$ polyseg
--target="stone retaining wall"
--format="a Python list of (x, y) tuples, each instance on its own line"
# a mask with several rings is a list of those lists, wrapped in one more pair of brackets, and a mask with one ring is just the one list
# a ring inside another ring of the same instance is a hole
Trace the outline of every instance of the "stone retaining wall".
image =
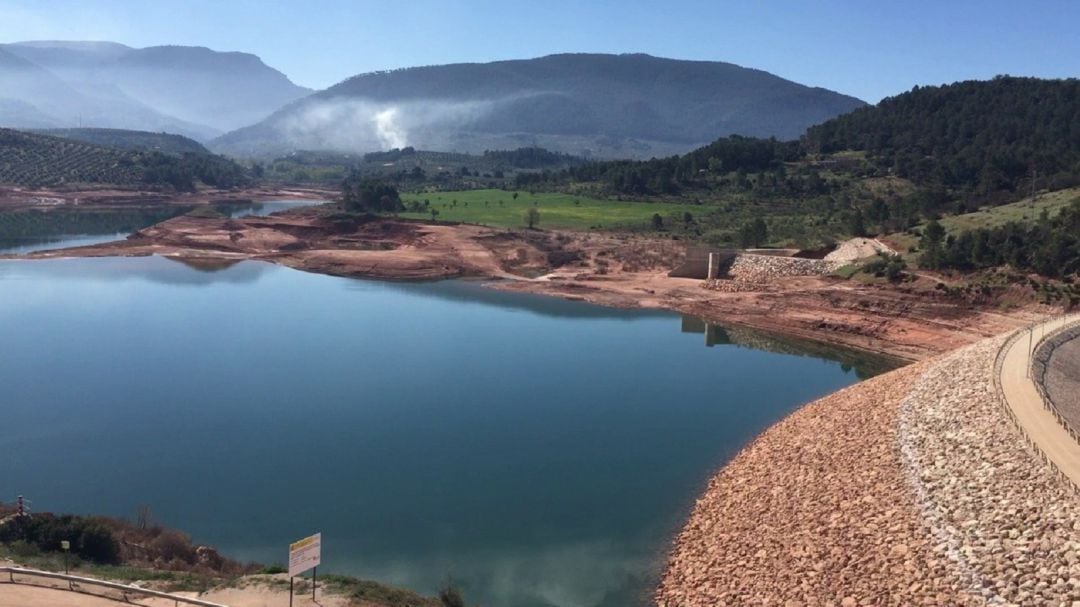
[(773, 254), (728, 250), (711, 251), (700, 247), (691, 247), (682, 263), (676, 268), (669, 272), (669, 276), (687, 278), (707, 278), (708, 258), (710, 252), (716, 255), (719, 266), (718, 277), (753, 283), (761, 283), (784, 277), (821, 275), (830, 273), (842, 266), (840, 262), (790, 256), (790, 251), (778, 250)]
[(742, 282), (759, 283), (769, 282), (779, 278), (802, 276), (824, 275), (836, 270), (837, 264), (823, 260), (750, 254), (738, 254), (726, 272), (731, 279)]

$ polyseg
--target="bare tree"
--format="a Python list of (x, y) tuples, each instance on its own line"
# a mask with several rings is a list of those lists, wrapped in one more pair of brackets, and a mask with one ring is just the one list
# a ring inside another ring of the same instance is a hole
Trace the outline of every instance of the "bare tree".
[(142, 504), (137, 507), (136, 516), (136, 524), (140, 530), (147, 530), (153, 523), (153, 518), (151, 506), (148, 504)]

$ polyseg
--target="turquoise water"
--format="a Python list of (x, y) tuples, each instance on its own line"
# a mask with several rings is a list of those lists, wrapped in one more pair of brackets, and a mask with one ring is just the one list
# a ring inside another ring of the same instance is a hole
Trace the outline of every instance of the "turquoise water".
[(449, 577), (462, 587), (470, 604), (514, 606), (611, 606), (644, 604), (669, 543), (709, 475), (753, 436), (802, 403), (857, 381), (850, 355), (840, 363), (818, 350), (810, 357), (759, 350), (774, 342), (745, 332), (725, 331), (668, 313), (607, 309), (569, 301), (493, 291), (468, 282), (398, 284), (352, 280), (300, 272), (250, 261), (216, 272), (200, 271), (163, 258), (0, 261), (0, 379), (3, 420), (0, 424), (0, 499), (11, 501), (18, 492), (34, 500), (34, 509), (133, 517), (139, 504), (149, 504), (157, 521), (183, 529), (237, 559), (283, 563), (288, 542), (321, 530), (325, 571), (349, 573), (432, 592)]

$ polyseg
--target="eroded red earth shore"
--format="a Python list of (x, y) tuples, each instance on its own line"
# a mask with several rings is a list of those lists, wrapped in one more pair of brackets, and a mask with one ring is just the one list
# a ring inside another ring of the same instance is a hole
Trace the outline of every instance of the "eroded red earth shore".
[[(238, 219), (181, 216), (137, 232), (127, 240), (109, 244), (31, 254), (27, 258), (162, 255), (204, 264), (226, 264), (247, 259), (263, 260), (303, 270), (342, 276), (395, 280), (418, 280), (463, 277), (499, 279), (493, 287), (581, 300), (607, 306), (664, 308), (695, 315), (717, 323), (738, 324), (911, 360), (937, 354), (1022, 325), (1041, 313), (1038, 308), (1019, 306), (1003, 312), (998, 306), (975, 306), (948, 297), (934, 289), (935, 282), (924, 278), (899, 286), (869, 285), (827, 276), (792, 277), (755, 283), (735, 293), (703, 289), (700, 280), (668, 277), (668, 271), (680, 262), (686, 248), (678, 242), (617, 234), (515, 230), (387, 218), (364, 218), (323, 208), (307, 208), (269, 216)], [(284, 196), (281, 190), (261, 193), (264, 197)], [(289, 192), (315, 197), (321, 192)]]

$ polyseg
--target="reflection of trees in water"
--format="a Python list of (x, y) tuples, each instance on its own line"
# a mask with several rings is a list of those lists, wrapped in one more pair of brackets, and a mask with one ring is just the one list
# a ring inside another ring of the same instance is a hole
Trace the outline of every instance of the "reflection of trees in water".
[(102, 235), (133, 232), (191, 211), (193, 207), (170, 206), (152, 209), (126, 210), (48, 211), (34, 210), (0, 213), (0, 248), (52, 242), (56, 237), (75, 235)]
[(682, 332), (704, 334), (706, 346), (731, 345), (782, 354), (820, 358), (840, 363), (845, 372), (853, 370), (860, 379), (867, 379), (905, 365), (902, 361), (883, 355), (876, 355), (851, 349), (847, 349), (809, 340), (802, 339), (741, 327), (726, 327), (711, 323), (694, 316), (682, 315)]

